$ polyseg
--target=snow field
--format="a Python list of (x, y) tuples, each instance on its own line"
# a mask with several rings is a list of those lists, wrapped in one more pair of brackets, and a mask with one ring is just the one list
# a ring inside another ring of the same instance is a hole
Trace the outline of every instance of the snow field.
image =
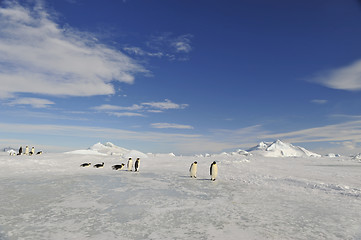
[[(126, 163), (127, 159), (112, 155), (45, 154), (38, 156), (14, 156), (0, 155), (0, 213), (0, 240), (25, 239), (215, 239), (361, 239), (361, 164), (350, 159), (330, 158), (269, 158), (257, 156), (190, 157), (150, 156), (141, 160), (139, 173), (122, 170), (115, 171), (110, 168), (115, 164)], [(218, 162), (219, 174), (218, 179), (214, 182), (210, 181), (209, 170), (210, 165), (214, 160)], [(190, 163), (198, 161), (197, 179), (191, 179), (188, 172)], [(104, 168), (96, 169), (92, 167), (82, 168), (78, 166), (85, 162), (98, 163), (105, 162)]]

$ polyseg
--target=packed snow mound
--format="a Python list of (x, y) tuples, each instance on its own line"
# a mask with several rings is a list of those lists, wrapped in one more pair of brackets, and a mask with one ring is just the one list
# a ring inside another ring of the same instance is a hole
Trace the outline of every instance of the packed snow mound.
[(106, 142), (105, 144), (98, 142), (88, 149), (96, 151), (100, 153), (103, 153), (107, 155), (123, 155), (129, 152), (130, 150), (117, 146), (110, 142)]
[(152, 153), (147, 153), (148, 156), (155, 157), (174, 157), (177, 156), (173, 153), (154, 153), (156, 154)]
[(110, 142), (106, 142), (105, 144), (98, 142), (89, 148), (85, 150), (77, 150), (66, 153), (75, 154), (79, 154), (100, 155), (116, 155), (127, 158), (133, 157), (131, 158), (145, 158), (149, 157), (145, 154), (139, 151), (135, 150), (131, 150), (117, 146), (114, 144)]
[(262, 155), (266, 157), (321, 157), (321, 155), (312, 152), (307, 150), (303, 147), (295, 146), (289, 143), (285, 143), (279, 140), (276, 140), (276, 141), (272, 143), (268, 143), (262, 142), (249, 150), (248, 151), (256, 153)]
[(86, 149), (84, 150), (76, 150), (68, 152), (65, 153), (68, 154), (72, 154), (87, 155), (92, 155), (107, 156), (107, 154), (101, 153), (95, 150), (90, 149)]

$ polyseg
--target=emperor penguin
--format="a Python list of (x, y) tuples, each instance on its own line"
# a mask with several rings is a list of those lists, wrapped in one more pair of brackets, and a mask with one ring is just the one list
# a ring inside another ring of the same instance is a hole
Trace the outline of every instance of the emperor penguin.
[(97, 168), (103, 168), (104, 166), (104, 162), (100, 163), (102, 164), (96, 164), (92, 167)]
[(33, 146), (31, 150), (31, 155), (35, 154), (35, 148)]
[(135, 172), (139, 172), (139, 170), (140, 158), (137, 158), (135, 162)]
[(216, 180), (218, 173), (218, 167), (216, 163), (216, 161), (215, 161), (211, 164), (210, 169), (211, 180), (214, 181)]
[(129, 158), (128, 161), (127, 165), (128, 171), (132, 171), (133, 163), (132, 158)]
[(29, 155), (29, 148), (30, 147), (26, 146), (25, 153), (25, 155)]
[(190, 177), (192, 178), (196, 178), (197, 168), (197, 161), (196, 161), (192, 163), (189, 170), (190, 172)]
[(124, 166), (126, 164), (123, 163), (119, 165), (113, 165), (112, 168), (114, 170), (121, 170)]
[(22, 155), (22, 151), (23, 151), (22, 147), (19, 148), (19, 153), (16, 155)]
[(88, 167), (92, 164), (89, 162), (88, 163), (84, 163), (79, 166), (81, 167)]

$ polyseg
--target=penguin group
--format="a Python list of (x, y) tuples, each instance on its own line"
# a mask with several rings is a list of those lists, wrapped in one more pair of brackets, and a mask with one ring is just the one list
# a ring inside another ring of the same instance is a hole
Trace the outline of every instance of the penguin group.
[[(127, 171), (133, 171), (133, 162), (132, 158), (129, 158), (127, 164)], [(140, 160), (140, 158), (137, 158), (134, 165), (134, 172), (139, 172)], [(112, 166), (112, 169), (115, 170), (121, 170), (124, 168), (125, 164), (123, 163), (121, 164), (117, 164)], [(95, 168), (103, 168), (104, 166), (104, 162), (103, 162), (101, 163), (99, 163), (92, 166)], [(80, 163), (80, 167), (90, 167), (91, 165), (91, 163), (90, 162), (86, 162), (81, 164)]]
[[(132, 158), (129, 158), (127, 164), (127, 171), (133, 171), (133, 162)], [(134, 164), (134, 170), (135, 172), (139, 172), (140, 160), (140, 158), (137, 158)]]
[[(35, 155), (35, 148), (33, 146), (30, 151), (28, 146), (25, 147), (25, 152), (23, 152), (23, 150), (22, 145), (19, 149), (17, 154), (15, 155), (27, 155), (32, 156), (30, 155)], [(42, 153), (42, 151), (38, 151), (36, 154), (37, 155), (43, 154)]]
[[(210, 166), (210, 175), (211, 181), (215, 181), (218, 175), (218, 167), (216, 161), (213, 161)], [(198, 164), (196, 160), (195, 162), (191, 163), (189, 170), (191, 179), (192, 178), (197, 178), (197, 170)], [(127, 163), (126, 170), (129, 171), (133, 171), (133, 159), (129, 158)], [(125, 165), (123, 162), (122, 164), (117, 164), (110, 167), (114, 170), (120, 170), (124, 169)], [(134, 172), (139, 172), (140, 160), (140, 158), (137, 158), (134, 164)], [(93, 165), (94, 168), (103, 168), (104, 166), (104, 162)], [(81, 163), (80, 167), (90, 167), (92, 163), (88, 162), (86, 162), (82, 164)]]
[[(215, 181), (218, 175), (218, 167), (216, 161), (213, 161), (210, 167), (210, 172), (211, 180), (214, 181)], [(192, 163), (189, 170), (191, 179), (192, 178), (196, 178), (197, 170), (197, 161), (196, 161)]]

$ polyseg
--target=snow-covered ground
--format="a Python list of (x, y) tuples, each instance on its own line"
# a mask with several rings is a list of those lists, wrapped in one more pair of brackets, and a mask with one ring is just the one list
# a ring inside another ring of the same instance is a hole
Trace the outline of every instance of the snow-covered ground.
[[(140, 172), (115, 171), (110, 167), (115, 164), (125, 163), (131, 151), (118, 155), (103, 151), (103, 154), (47, 153), (31, 156), (10, 156), (6, 153), (0, 154), (0, 240), (26, 239), (187, 239), (361, 239), (361, 164), (358, 159), (347, 157), (266, 157), (260, 154), (237, 153), (213, 155), (207, 157), (163, 155), (151, 154), (141, 159)], [(218, 178), (215, 182), (210, 181), (209, 168), (212, 161), (217, 161), (219, 172)], [(191, 179), (188, 172), (190, 163), (198, 161), (198, 173), (196, 179)], [(104, 168), (79, 167), (84, 162), (98, 163), (105, 162)]]

